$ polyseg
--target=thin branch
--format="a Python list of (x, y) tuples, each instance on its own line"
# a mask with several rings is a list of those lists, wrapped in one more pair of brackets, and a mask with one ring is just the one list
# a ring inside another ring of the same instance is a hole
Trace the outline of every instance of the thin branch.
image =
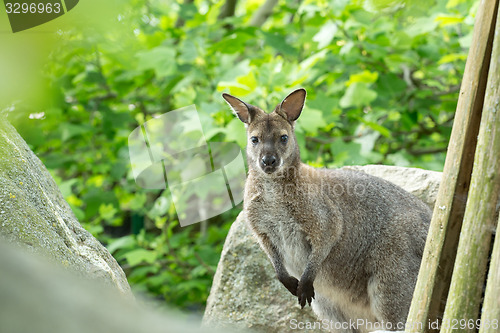
[(328, 144), (334, 143), (336, 140), (341, 139), (345, 142), (348, 142), (360, 137), (362, 136), (360, 135), (352, 135), (350, 136), (338, 136), (326, 139), (323, 138), (313, 137), (306, 136), (305, 140), (312, 142), (318, 143), (323, 145)]
[(221, 20), (225, 18), (234, 16), (237, 2), (237, 0), (226, 0), (226, 1), (222, 7), (221, 8), (218, 18), (219, 19)]
[[(185, 23), (185, 20), (179, 15), (177, 20), (175, 24), (175, 27), (178, 28), (182, 27)], [(187, 5), (195, 3), (194, 2), (194, 0), (185, 0), (183, 5)]]
[(98, 101), (102, 101), (115, 98), (118, 96), (116, 93), (112, 92), (108, 92), (108, 93), (104, 95), (100, 95), (98, 96), (92, 97), (92, 99)]
[(447, 95), (455, 93), (459, 91), (461, 86), (459, 85), (453, 85), (455, 86), (451, 86), (448, 90), (434, 93), (434, 96), (438, 97)]
[(212, 267), (211, 267), (205, 262), (203, 260), (199, 255), (198, 253), (194, 252), (194, 255), (200, 264), (207, 269), (208, 272), (212, 275), (216, 274), (215, 273), (215, 272)]
[(296, 0), (294, 5), (293, 6), (295, 7), (290, 16), (289, 21), (290, 24), (294, 22), (293, 21), (298, 10), (301, 4), (302, 0)]
[(445, 152), (447, 151), (448, 147), (442, 147), (438, 148), (426, 148), (411, 150), (407, 150), (408, 153), (414, 156), (417, 156), (429, 154), (433, 154)]
[(273, 9), (278, 2), (278, 0), (266, 0), (266, 2), (257, 10), (253, 16), (250, 21), (250, 26), (261, 27), (271, 15), (273, 10)]

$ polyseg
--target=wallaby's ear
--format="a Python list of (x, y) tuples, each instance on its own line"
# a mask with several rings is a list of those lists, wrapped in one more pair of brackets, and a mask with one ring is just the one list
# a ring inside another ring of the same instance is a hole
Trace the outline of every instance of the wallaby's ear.
[(294, 91), (287, 96), (281, 103), (278, 109), (285, 114), (288, 120), (292, 122), (298, 119), (303, 109), (306, 97), (306, 89), (301, 88)]
[(223, 93), (222, 96), (229, 105), (235, 114), (243, 123), (248, 124), (250, 123), (252, 119), (255, 115), (255, 110), (253, 106), (249, 105), (237, 98), (227, 93)]

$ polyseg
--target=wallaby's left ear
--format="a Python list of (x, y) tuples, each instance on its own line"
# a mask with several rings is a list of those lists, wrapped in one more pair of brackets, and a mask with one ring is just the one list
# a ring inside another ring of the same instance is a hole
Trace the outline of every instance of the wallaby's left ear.
[(279, 110), (286, 114), (288, 120), (292, 122), (298, 119), (303, 109), (306, 97), (306, 89), (301, 88), (294, 91), (287, 96), (281, 103), (279, 107)]
[(222, 96), (229, 105), (233, 111), (236, 116), (244, 123), (248, 125), (252, 121), (253, 121), (256, 115), (256, 109), (252, 106), (233, 96), (223, 92)]

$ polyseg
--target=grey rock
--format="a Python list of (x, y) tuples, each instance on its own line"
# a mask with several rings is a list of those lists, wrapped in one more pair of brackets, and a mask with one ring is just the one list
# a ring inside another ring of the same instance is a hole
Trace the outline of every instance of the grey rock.
[(71, 271), (49, 262), (35, 254), (29, 253), (10, 244), (0, 243), (0, 266), (2, 270), (0, 274), (0, 332), (9, 333), (24, 333), (28, 332), (47, 333), (131, 333), (145, 332), (152, 333), (167, 333), (182, 332), (189, 333), (202, 332), (207, 333), (207, 329), (201, 330), (198, 323), (192, 323), (190, 318), (183, 318), (169, 311), (160, 311), (152, 306), (127, 297), (114, 288), (95, 279), (89, 280)]
[[(247, 227), (245, 221), (244, 213), (241, 213), (231, 227), (224, 246), (214, 279), (203, 320), (203, 325), (207, 327), (235, 327), (249, 329), (258, 332), (288, 332), (298, 325), (324, 327), (311, 310), (309, 306), (301, 310), (296, 298), (287, 291), (276, 278), (272, 265)], [(345, 168), (361, 171), (390, 181), (401, 187), (420, 198), (432, 208), (435, 202), (441, 178), (441, 173), (419, 169), (390, 166), (372, 165), (365, 166), (350, 166)], [(299, 331), (318, 331), (318, 329), (303, 329)]]
[(442, 176), (442, 172), (431, 171), (415, 168), (410, 168), (394, 166), (374, 165), (367, 165), (363, 166), (347, 166), (343, 168), (360, 171), (389, 181), (401, 187), (422, 200), (432, 209), (436, 200)]
[(116, 287), (123, 293), (131, 296), (130, 288), (122, 269), (106, 249), (88, 232), (80, 225), (49, 172), (16, 131), (4, 118), (0, 117), (0, 236), (2, 240), (22, 246), (32, 252), (42, 254), (63, 265), (88, 277), (93, 277), (104, 281)]

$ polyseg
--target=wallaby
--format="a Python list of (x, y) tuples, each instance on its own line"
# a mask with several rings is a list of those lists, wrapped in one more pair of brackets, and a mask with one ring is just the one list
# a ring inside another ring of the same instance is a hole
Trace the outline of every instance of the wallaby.
[(222, 95), (236, 115), (246, 126), (248, 141), (246, 152), (249, 170), (244, 192), (244, 212), (250, 228), (271, 260), (279, 280), (297, 299), (302, 308), (309, 303), (319, 318), (332, 320), (339, 332), (364, 332), (375, 329), (403, 330), (405, 324), (419, 269), (432, 212), (422, 201), (390, 182), (361, 172), (314, 168), (301, 162), (298, 144), (294, 132), (294, 124), (302, 112), (306, 96), (304, 88), (292, 92), (269, 114), (228, 94)]

